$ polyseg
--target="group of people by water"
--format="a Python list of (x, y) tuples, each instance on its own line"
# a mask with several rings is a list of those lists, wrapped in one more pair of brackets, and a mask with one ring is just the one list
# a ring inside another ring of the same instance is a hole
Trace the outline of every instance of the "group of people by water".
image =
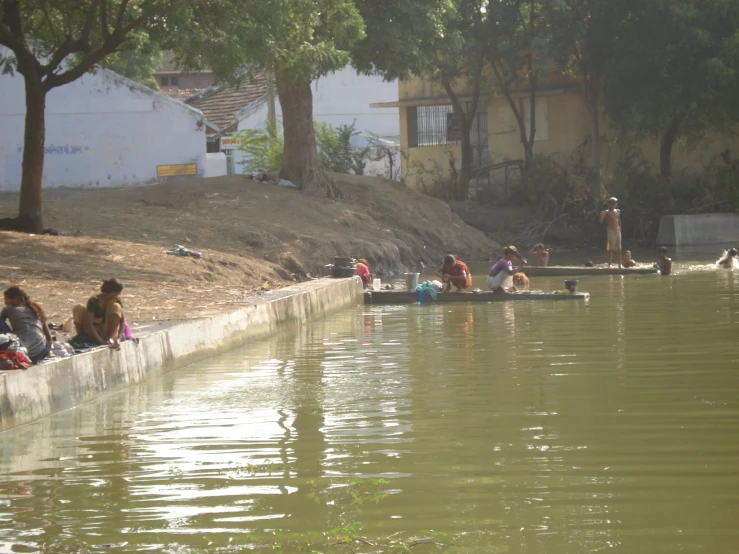
[[(45, 359), (52, 353), (55, 342), (51, 332), (51, 325), (41, 304), (32, 300), (21, 287), (12, 286), (4, 291), (4, 300), (5, 306), (0, 313), (0, 354), (5, 353), (4, 357), (6, 361), (12, 358), (22, 366), (25, 358), (31, 363), (37, 363)], [(114, 278), (103, 281), (99, 294), (90, 297), (85, 304), (74, 305), (70, 319), (75, 333), (69, 343), (75, 351), (83, 351), (102, 346), (108, 346), (114, 349), (120, 349), (119, 341), (131, 337), (130, 327), (126, 323), (120, 296), (123, 290), (123, 284)], [(19, 344), (21, 349), (13, 348)]]

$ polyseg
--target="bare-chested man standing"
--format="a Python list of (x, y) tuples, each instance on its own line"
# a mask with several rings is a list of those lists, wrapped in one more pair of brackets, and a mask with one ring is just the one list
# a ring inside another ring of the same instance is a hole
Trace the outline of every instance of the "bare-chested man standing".
[(620, 211), (618, 208), (618, 202), (617, 198), (613, 197), (608, 200), (608, 209), (601, 212), (599, 220), (601, 223), (605, 220), (607, 223), (607, 238), (608, 266), (611, 266), (614, 251), (616, 252), (618, 263), (618, 267), (622, 268), (621, 259), (621, 230)]

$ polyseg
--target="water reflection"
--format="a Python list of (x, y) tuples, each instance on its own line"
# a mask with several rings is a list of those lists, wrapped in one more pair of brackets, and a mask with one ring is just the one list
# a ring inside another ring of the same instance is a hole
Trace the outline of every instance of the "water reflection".
[[(630, 553), (690, 551), (733, 552), (737, 537), (734, 510), (739, 500), (739, 448), (733, 438), (739, 429), (736, 318), (739, 293), (734, 272), (702, 271), (671, 276), (588, 277), (579, 286), (594, 295), (589, 303), (565, 302), (370, 307), (347, 311), (210, 361), (154, 378), (143, 385), (4, 434), (0, 447), (0, 551), (38, 550), (42, 544), (95, 545), (128, 543), (117, 551), (189, 552), (230, 545), (282, 544), (272, 531), (301, 534), (285, 552), (312, 534), (361, 523), (364, 536), (378, 538), (435, 529), (455, 536), (452, 551), (467, 551), (571, 554), (618, 548)], [(540, 279), (534, 285), (547, 290), (561, 289), (561, 281)]]

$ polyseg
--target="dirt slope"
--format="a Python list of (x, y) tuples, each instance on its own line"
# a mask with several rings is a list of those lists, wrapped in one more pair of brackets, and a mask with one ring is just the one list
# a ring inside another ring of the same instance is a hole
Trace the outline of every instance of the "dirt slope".
[[(309, 275), (320, 276), (336, 254), (366, 257), (376, 273), (404, 271), (406, 267), (437, 264), (445, 253), (453, 253), (468, 261), (486, 260), (500, 246), (466, 224), (442, 202), (408, 190), (395, 183), (376, 178), (333, 175), (345, 195), (342, 201), (308, 198), (297, 191), (255, 181), (242, 176), (171, 181), (144, 187), (117, 189), (52, 189), (45, 192), (45, 225), (72, 233), (80, 230), (84, 236), (30, 236), (0, 232), (0, 287), (20, 282), (53, 313), (66, 314), (71, 306), (93, 292), (101, 279), (114, 275), (126, 283), (127, 314), (144, 321), (192, 318), (234, 303), (268, 280), (274, 288)], [(204, 253), (202, 261), (163, 254), (176, 243)], [(15, 215), (17, 194), (0, 194), (0, 217)]]

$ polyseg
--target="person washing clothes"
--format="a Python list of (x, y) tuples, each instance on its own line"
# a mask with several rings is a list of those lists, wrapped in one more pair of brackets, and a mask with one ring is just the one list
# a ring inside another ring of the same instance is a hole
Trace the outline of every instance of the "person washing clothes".
[(79, 304), (73, 307), (73, 320), (77, 335), (70, 342), (75, 347), (87, 345), (93, 346), (102, 345), (107, 345), (116, 350), (120, 348), (119, 343), (120, 336), (124, 328), (125, 322), (122, 303), (120, 297), (124, 285), (114, 278), (103, 281), (100, 294), (89, 298), (86, 305)]
[(488, 286), (493, 292), (500, 293), (508, 293), (517, 290), (513, 283), (513, 275), (523, 270), (513, 268), (513, 260), (520, 257), (515, 246), (507, 246), (504, 250), (504, 257), (496, 262), (492, 267), (488, 277)]
[(458, 293), (472, 286), (472, 278), (469, 270), (465, 263), (456, 259), (453, 255), (449, 255), (444, 258), (443, 264), (437, 270), (436, 275), (441, 277), (444, 288), (444, 292), (448, 292), (452, 290), (453, 285)]

